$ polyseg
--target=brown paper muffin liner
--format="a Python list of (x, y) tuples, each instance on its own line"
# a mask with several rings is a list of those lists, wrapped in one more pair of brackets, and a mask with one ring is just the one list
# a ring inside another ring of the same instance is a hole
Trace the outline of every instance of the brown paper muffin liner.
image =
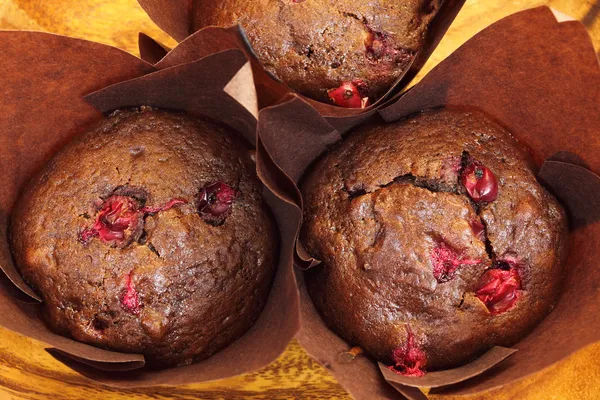
[[(313, 267), (320, 262), (311, 258), (297, 241), (295, 257), (295, 273), (300, 292), (301, 326), (297, 338), (310, 354), (331, 371), (336, 378), (356, 399), (399, 398), (394, 389), (411, 399), (425, 398), (424, 392), (471, 394), (502, 386), (550, 366), (583, 347), (600, 340), (600, 270), (597, 265), (600, 254), (600, 178), (596, 174), (600, 169), (600, 69), (597, 56), (585, 28), (578, 22), (557, 22), (549, 7), (541, 7), (511, 15), (480, 32), (439, 65), (412, 89), (381, 106), (369, 119), (384, 123), (396, 121), (422, 110), (441, 107), (478, 110), (500, 124), (531, 149), (539, 169), (538, 177), (558, 198), (566, 208), (570, 219), (570, 246), (560, 300), (553, 311), (528, 335), (510, 349), (495, 347), (475, 361), (452, 370), (431, 372), (420, 378), (400, 376), (362, 354), (349, 363), (347, 355), (340, 360), (340, 354), (348, 351), (353, 344), (346, 343), (326, 327), (313, 305), (304, 286), (302, 269)], [(298, 222), (293, 231), (297, 238), (303, 199), (296, 185), (312, 162), (343, 138), (344, 131), (340, 131), (308, 103), (299, 97), (290, 97), (277, 106), (266, 108), (259, 113), (258, 169), (260, 177), (277, 195), (295, 205), (297, 210), (288, 217)], [(351, 128), (361, 122), (350, 117), (344, 126)]]
[(138, 46), (140, 57), (143, 60), (151, 64), (155, 64), (159, 62), (172, 49), (158, 42), (149, 36), (144, 33), (140, 32), (138, 35)]
[(266, 365), (279, 356), (297, 331), (299, 323), (297, 291), (292, 269), (293, 234), (288, 233), (294, 228), (284, 217), (290, 207), (265, 189), (265, 197), (273, 211), (282, 234), (278, 269), (267, 304), (255, 325), (242, 337), (209, 359), (189, 366), (156, 371), (145, 369), (143, 355), (119, 353), (90, 346), (53, 333), (44, 324), (40, 316), (40, 298), (23, 280), (14, 265), (7, 236), (11, 211), (24, 184), (66, 143), (104, 117), (102, 113), (118, 109), (144, 105), (184, 111), (191, 115), (208, 117), (225, 123), (245, 136), (251, 143), (255, 144), (257, 107), (251, 69), (247, 59), (240, 50), (230, 50), (200, 58), (192, 62), (158, 70), (150, 64), (115, 48), (91, 42), (44, 33), (42, 32), (0, 32), (0, 46), (3, 50), (0, 67), (4, 77), (0, 97), (3, 108), (0, 118), (0, 184), (3, 189), (0, 193), (0, 269), (0, 326), (43, 342), (50, 353), (87, 377), (112, 385), (129, 387), (163, 384), (182, 384), (222, 378), (254, 370)]
[[(208, 27), (198, 30), (199, 22), (202, 18), (202, 0), (138, 0), (138, 2), (156, 24), (168, 34), (182, 43), (178, 46), (180, 51), (185, 47), (191, 48), (169, 61), (187, 62), (197, 59), (197, 52), (194, 48), (206, 48), (207, 45), (218, 50), (237, 48), (243, 51), (252, 61), (255, 82), (259, 96), (259, 104), (261, 109), (279, 102), (285, 95), (295, 92), (290, 88), (264, 69), (256, 57), (242, 27), (238, 26), (220, 28), (216, 27)], [(339, 118), (366, 114), (365, 117), (372, 114), (376, 108), (392, 95), (404, 88), (419, 71), (432, 53), (466, 0), (445, 0), (438, 13), (431, 22), (426, 43), (413, 60), (411, 67), (390, 88), (387, 93), (370, 106), (363, 109), (344, 108), (310, 99), (299, 95), (316, 109), (338, 129), (343, 131), (343, 125), (338, 127), (336, 123)], [(142, 58), (149, 62), (155, 63), (156, 54), (155, 50), (162, 45), (145, 36), (144, 43), (140, 42), (140, 51)]]

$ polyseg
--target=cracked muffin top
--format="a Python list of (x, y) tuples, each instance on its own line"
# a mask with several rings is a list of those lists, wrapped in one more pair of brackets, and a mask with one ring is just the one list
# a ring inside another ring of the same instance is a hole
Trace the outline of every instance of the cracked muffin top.
[(12, 217), (11, 240), (16, 263), (24, 278), (43, 298), (43, 316), (53, 330), (83, 342), (118, 351), (144, 354), (148, 365), (155, 368), (186, 364), (206, 358), (244, 334), (257, 319), (267, 299), (276, 266), (277, 237), (275, 225), (261, 198), (262, 186), (257, 179), (251, 149), (239, 135), (212, 122), (143, 107), (139, 110), (116, 112), (92, 130), (79, 136), (56, 155), (22, 193)]
[(255, 53), (267, 70), (297, 92), (319, 101), (333, 103), (340, 106), (357, 108), (365, 106), (382, 96), (410, 65), (413, 58), (424, 44), (430, 22), (439, 10), (442, 0), (408, 0), (399, 2), (391, 0), (377, 0), (370, 2), (344, 2), (329, 0), (258, 0), (252, 1), (227, 0), (220, 2), (199, 2), (195, 25), (196, 29), (211, 26), (229, 26), (240, 23), (246, 32)]
[(303, 180), (304, 218), (301, 240), (308, 252), (323, 262), (305, 273), (307, 289), (316, 307), (329, 327), (352, 345), (360, 346), (399, 374), (420, 376), (429, 370), (447, 369), (468, 362), (494, 345), (511, 346), (530, 331), (552, 308), (558, 296), (566, 245), (567, 223), (561, 205), (537, 182), (529, 153), (498, 125), (473, 112), (440, 110), (426, 112), (393, 124), (363, 126), (317, 162)]

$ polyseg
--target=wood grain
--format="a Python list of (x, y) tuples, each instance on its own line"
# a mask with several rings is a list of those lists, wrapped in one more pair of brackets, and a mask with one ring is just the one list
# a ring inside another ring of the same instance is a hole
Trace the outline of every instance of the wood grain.
[[(0, 328), (0, 399), (31, 400), (61, 400), (226, 399), (350, 399), (348, 395), (324, 368), (312, 361), (295, 340), (275, 363), (256, 372), (220, 381), (174, 387), (144, 388), (129, 390), (116, 389), (92, 382), (75, 373), (48, 355), (40, 343)], [(156, 27), (134, 0), (0, 0), (0, 28), (40, 30), (82, 38), (112, 45), (137, 54), (137, 34), (141, 30), (169, 46), (174, 46), (175, 42)], [(481, 396), (463, 397), (459, 399), (539, 400), (550, 399), (600, 399), (600, 342), (582, 350), (560, 363), (519, 382)], [(520, 10), (543, 4), (549, 5), (583, 22), (591, 34), (596, 50), (600, 49), (600, 0), (469, 0), (419, 76), (417, 80), (473, 35), (500, 18)], [(454, 397), (431, 395), (433, 399), (455, 400)]]

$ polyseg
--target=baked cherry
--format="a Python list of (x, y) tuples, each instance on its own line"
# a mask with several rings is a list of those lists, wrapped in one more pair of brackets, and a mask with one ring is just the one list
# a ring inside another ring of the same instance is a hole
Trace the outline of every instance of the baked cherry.
[(481, 277), (476, 291), (476, 295), (486, 306), (491, 314), (500, 314), (512, 308), (518, 299), (521, 286), (519, 275), (515, 267), (508, 262), (501, 261), (494, 264), (496, 268), (488, 269)]
[(172, 199), (164, 205), (156, 207), (140, 207), (140, 203), (131, 196), (113, 195), (105, 200), (97, 213), (94, 225), (90, 228), (84, 229), (80, 234), (79, 240), (86, 245), (92, 238), (97, 237), (103, 242), (114, 247), (126, 247), (132, 240), (136, 240), (142, 232), (145, 215), (152, 215), (186, 203), (186, 200), (176, 199)]
[(469, 224), (475, 237), (482, 241), (485, 241), (485, 225), (478, 219), (473, 219), (469, 221)]
[(202, 188), (196, 206), (199, 213), (203, 220), (214, 225), (219, 225), (223, 223), (231, 211), (231, 206), (237, 194), (235, 190), (223, 182), (216, 182), (207, 185)]
[(133, 280), (132, 278), (133, 272), (130, 272), (125, 279), (125, 287), (122, 292), (120, 300), (121, 306), (123, 309), (133, 314), (139, 314), (140, 310), (140, 303), (138, 294), (133, 284)]
[(433, 274), (437, 281), (440, 283), (446, 282), (452, 279), (456, 271), (460, 266), (467, 265), (476, 265), (482, 262), (479, 260), (464, 258), (453, 249), (449, 247), (446, 243), (440, 242), (436, 247), (432, 249), (430, 256), (433, 267)]
[(136, 235), (141, 229), (143, 222), (143, 214), (139, 209), (139, 203), (131, 197), (114, 195), (108, 198), (103, 203), (101, 208), (97, 213), (95, 222), (93, 226), (81, 232), (80, 239), (83, 243), (87, 243), (92, 237), (98, 237), (103, 242), (115, 247), (127, 245), (132, 237)]
[(395, 365), (388, 366), (389, 369), (401, 375), (419, 377), (426, 374), (424, 368), (426, 364), (426, 354), (416, 345), (414, 334), (407, 325), (407, 342), (402, 346), (393, 350), (392, 355), (392, 359)]
[(348, 81), (344, 82), (337, 88), (328, 90), (328, 95), (335, 105), (348, 108), (364, 108), (369, 105), (368, 90), (368, 86), (364, 81), (358, 80)]
[(469, 195), (475, 202), (490, 202), (496, 199), (498, 192), (498, 183), (496, 177), (491, 170), (490, 170), (477, 160), (471, 160), (464, 169), (461, 176), (461, 182)]

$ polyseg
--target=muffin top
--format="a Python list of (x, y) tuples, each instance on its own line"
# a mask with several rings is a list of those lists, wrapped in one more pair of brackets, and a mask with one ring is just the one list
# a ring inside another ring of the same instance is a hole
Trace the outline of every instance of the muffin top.
[(81, 135), (56, 155), (22, 193), (12, 217), (11, 238), (16, 262), (24, 278), (43, 298), (43, 314), (51, 328), (76, 340), (119, 351), (144, 354), (149, 365), (155, 367), (184, 364), (207, 357), (236, 339), (252, 326), (265, 303), (275, 270), (277, 245), (276, 228), (261, 196), (262, 187), (256, 176), (251, 149), (239, 135), (212, 122), (143, 107), (139, 110), (116, 112), (92, 130)]
[(228, 26), (240, 23), (246, 32), (255, 53), (266, 69), (294, 90), (313, 99), (346, 107), (363, 107), (382, 96), (410, 65), (411, 61), (423, 46), (429, 24), (440, 8), (442, 0), (408, 0), (400, 2), (391, 0), (360, 1), (304, 0), (250, 1), (226, 0), (222, 2), (199, 2), (195, 28), (199, 29), (208, 26)]
[(424, 371), (450, 368), (469, 361), (494, 345), (510, 346), (528, 332), (551, 310), (558, 294), (566, 243), (567, 223), (562, 207), (537, 181), (529, 154), (501, 127), (473, 112), (439, 110), (426, 112), (396, 123), (361, 127), (329, 154), (320, 159), (306, 177), (302, 185), (305, 209), (301, 239), (308, 252), (323, 263), (305, 273), (307, 288), (318, 310), (331, 328), (352, 345), (358, 345), (399, 373), (420, 376)]

